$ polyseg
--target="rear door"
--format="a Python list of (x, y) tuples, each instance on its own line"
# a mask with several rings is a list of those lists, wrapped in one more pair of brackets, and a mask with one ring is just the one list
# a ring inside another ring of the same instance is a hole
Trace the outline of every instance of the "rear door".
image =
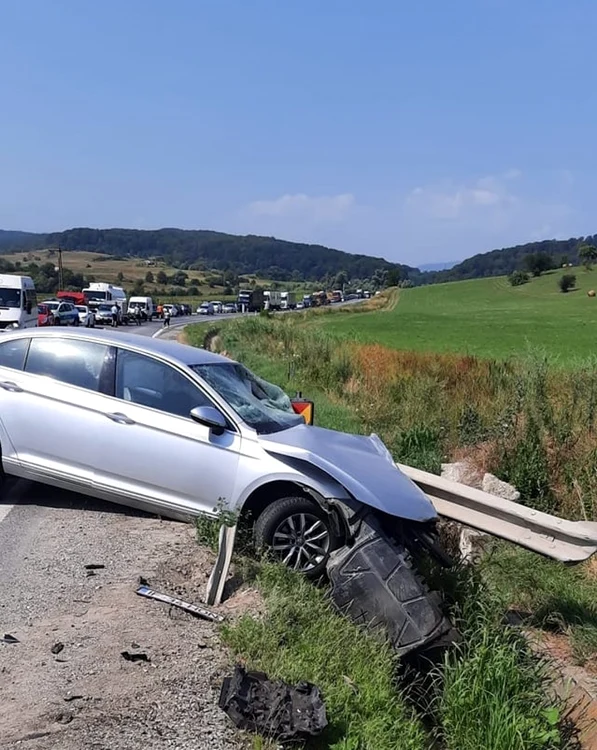
[(91, 341), (51, 336), (32, 338), (22, 370), (9, 372), (2, 368), (0, 383), (0, 407), (2, 424), (8, 438), (11, 455), (28, 477), (45, 481), (82, 488), (92, 487), (94, 475), (94, 458), (96, 436), (109, 420), (105, 416), (107, 396), (102, 394), (106, 389), (105, 373), (110, 371), (109, 365), (113, 352), (109, 346)]
[(146, 507), (149, 503), (156, 513), (171, 511), (185, 515), (195, 515), (199, 512), (213, 512), (219, 502), (224, 505), (232, 502), (241, 446), (241, 435), (232, 428), (217, 436), (208, 428), (195, 422), (189, 415), (192, 408), (203, 405), (213, 405), (208, 397), (192, 379), (171, 364), (147, 355), (117, 347), (114, 399), (112, 399), (106, 424), (96, 438), (95, 477), (97, 488), (103, 496), (112, 491), (118, 493), (120, 501), (137, 497)]

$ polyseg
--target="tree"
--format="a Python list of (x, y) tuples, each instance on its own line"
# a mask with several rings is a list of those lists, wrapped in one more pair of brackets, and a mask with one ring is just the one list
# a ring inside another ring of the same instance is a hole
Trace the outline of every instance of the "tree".
[(565, 274), (560, 277), (558, 281), (558, 285), (562, 293), (567, 293), (571, 289), (575, 287), (576, 283), (576, 276), (572, 274)]
[(400, 271), (397, 267), (393, 267), (388, 270), (386, 280), (388, 286), (393, 287), (398, 286), (401, 278)]
[(597, 248), (593, 245), (585, 244), (579, 248), (578, 255), (581, 260), (587, 271), (591, 270), (593, 261), (594, 263), (597, 259)]
[(533, 276), (537, 277), (546, 271), (551, 269), (553, 266), (553, 262), (550, 256), (545, 253), (529, 253), (524, 258), (524, 264), (526, 268)]
[(154, 276), (152, 272), (150, 271), (148, 271), (145, 277), (146, 284), (147, 283), (154, 283)]
[(529, 280), (528, 274), (521, 270), (518, 270), (511, 273), (508, 277), (509, 283), (513, 286), (517, 286), (522, 285), (528, 282)]
[(334, 286), (336, 289), (343, 290), (345, 286), (348, 282), (348, 273), (344, 270), (340, 270), (336, 275), (334, 281)]
[(160, 270), (157, 275), (157, 283), (163, 285), (167, 284), (168, 282), (168, 278), (166, 274), (163, 270)]
[(117, 275), (117, 280), (120, 284), (121, 283), (124, 281), (124, 276), (122, 271), (119, 271)]
[(186, 286), (186, 281), (188, 277), (187, 273), (183, 271), (177, 271), (171, 278), (171, 283), (177, 286), (182, 287)]
[(188, 295), (191, 296), (199, 296), (199, 290), (197, 286), (190, 286), (188, 289)]
[(372, 286), (376, 289), (381, 289), (385, 287), (387, 283), (387, 271), (382, 268), (378, 268), (374, 273), (371, 279)]

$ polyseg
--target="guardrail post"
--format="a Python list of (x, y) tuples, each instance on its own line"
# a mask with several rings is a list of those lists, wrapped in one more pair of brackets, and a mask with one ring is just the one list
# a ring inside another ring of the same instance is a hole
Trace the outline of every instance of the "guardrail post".
[(206, 595), (206, 603), (210, 606), (216, 606), (220, 604), (222, 599), (224, 587), (229, 572), (234, 545), (237, 527), (236, 525), (233, 526), (221, 525), (219, 535), (219, 545), (217, 558), (212, 570), (207, 584)]

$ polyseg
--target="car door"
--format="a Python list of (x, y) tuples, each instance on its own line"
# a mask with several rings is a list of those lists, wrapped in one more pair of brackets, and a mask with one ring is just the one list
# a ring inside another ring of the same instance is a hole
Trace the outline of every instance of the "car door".
[(194, 421), (188, 414), (194, 406), (213, 405), (200, 386), (180, 369), (155, 357), (117, 347), (114, 399), (111, 408), (112, 418), (97, 437), (96, 470), (96, 484), (106, 498), (111, 491), (118, 493), (120, 501), (126, 498), (138, 498), (145, 507), (150, 507), (156, 512), (174, 512), (183, 515), (195, 515), (199, 512), (213, 512), (217, 505), (232, 502), (242, 438), (234, 427), (217, 436), (209, 428)]
[(107, 422), (105, 400), (112, 401), (101, 392), (112, 386), (111, 381), (105, 382), (105, 374), (113, 352), (108, 345), (69, 337), (32, 337), (22, 371), (0, 372), (0, 407), (2, 424), (10, 443), (11, 455), (23, 476), (72, 488), (89, 489), (93, 486), (94, 473), (93, 458), (95, 436)]

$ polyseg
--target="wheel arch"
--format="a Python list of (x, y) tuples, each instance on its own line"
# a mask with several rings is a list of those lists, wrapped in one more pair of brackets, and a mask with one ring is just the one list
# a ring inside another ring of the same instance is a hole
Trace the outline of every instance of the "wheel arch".
[(295, 481), (278, 479), (264, 483), (253, 490), (245, 500), (240, 511), (240, 518), (247, 522), (253, 524), (265, 509), (275, 501), (287, 497), (303, 497), (321, 508), (330, 515), (333, 522), (335, 532), (338, 536), (345, 537), (347, 533), (345, 518), (332, 503), (328, 503), (320, 492), (304, 484)]

